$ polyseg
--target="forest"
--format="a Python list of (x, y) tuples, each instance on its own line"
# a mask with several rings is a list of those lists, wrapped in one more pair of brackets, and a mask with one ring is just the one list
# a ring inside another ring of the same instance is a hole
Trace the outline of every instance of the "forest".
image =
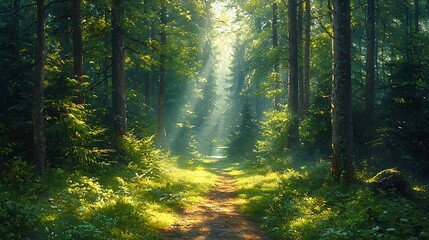
[(76, 0), (0, 0), (0, 240), (25, 239), (137, 239), (377, 239), (429, 239), (429, 44), (429, 0)]

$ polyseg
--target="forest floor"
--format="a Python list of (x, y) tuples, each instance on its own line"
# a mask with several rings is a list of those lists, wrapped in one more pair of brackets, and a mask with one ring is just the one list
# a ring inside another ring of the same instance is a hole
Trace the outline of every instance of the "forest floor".
[(217, 239), (230, 240), (245, 240), (249, 239), (256, 240), (266, 240), (270, 239), (267, 234), (260, 230), (257, 224), (246, 217), (240, 210), (240, 201), (237, 193), (236, 180), (227, 171), (221, 167), (216, 167), (214, 170), (218, 177), (216, 182), (203, 201), (199, 204), (183, 211), (179, 220), (173, 225), (161, 230), (161, 239), (172, 240), (186, 239), (193, 240), (213, 240)]

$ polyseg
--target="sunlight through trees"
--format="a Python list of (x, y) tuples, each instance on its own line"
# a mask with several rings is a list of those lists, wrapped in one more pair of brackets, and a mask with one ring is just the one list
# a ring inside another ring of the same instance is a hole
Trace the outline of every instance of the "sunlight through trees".
[(113, 0), (0, 0), (0, 223), (0, 239), (158, 239), (160, 229), (176, 222), (179, 210), (201, 202), (219, 175), (226, 174), (237, 179), (237, 195), (245, 213), (251, 216), (276, 239), (427, 239), (429, 230), (427, 218), (427, 174), (429, 170), (429, 1), (287, 0), (149, 0), (135, 1)]

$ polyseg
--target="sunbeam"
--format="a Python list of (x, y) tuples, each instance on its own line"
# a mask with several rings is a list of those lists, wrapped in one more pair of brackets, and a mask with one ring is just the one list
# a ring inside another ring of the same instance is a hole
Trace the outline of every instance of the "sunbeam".
[[(168, 146), (174, 152), (178, 142), (183, 142), (187, 138), (184, 136), (186, 131), (194, 132), (188, 144), (188, 150), (196, 151), (205, 155), (212, 155), (217, 149), (225, 144), (230, 133), (226, 115), (231, 106), (229, 89), (230, 85), (228, 79), (230, 76), (230, 67), (233, 55), (233, 46), (236, 38), (234, 20), (235, 13), (233, 9), (227, 7), (228, 2), (214, 2), (212, 6), (214, 17), (213, 27), (212, 31), (209, 35), (211, 41), (212, 53), (208, 55), (203, 67), (199, 73), (199, 77), (190, 81), (185, 93), (187, 97), (183, 103), (177, 118), (174, 128), (169, 131)], [(211, 91), (215, 93), (211, 103), (213, 107), (201, 121), (194, 125), (189, 123), (199, 117), (194, 115), (201, 104), (205, 104), (205, 98), (204, 93), (208, 95)], [(206, 41), (201, 40), (200, 46), (203, 50), (208, 47)]]

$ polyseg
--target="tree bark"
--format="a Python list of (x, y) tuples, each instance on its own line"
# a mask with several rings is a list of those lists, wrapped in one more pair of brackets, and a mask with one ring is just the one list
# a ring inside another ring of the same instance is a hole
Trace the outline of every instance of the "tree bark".
[(373, 122), (375, 102), (375, 0), (368, 0), (368, 11), (366, 39), (367, 46), (366, 67), (366, 80), (365, 103), (365, 113), (372, 126)]
[[(72, 0), (72, 18), (73, 52), (73, 70), (74, 78), (78, 80), (81, 84), (85, 82), (83, 78), (83, 45), (81, 25), (81, 0)], [(78, 103), (84, 103), (85, 101), (84, 96), (81, 92), (78, 95)]]
[[(144, 80), (144, 87), (145, 85), (144, 94), (145, 104), (148, 110), (151, 106), (151, 75), (150, 77), (151, 71), (149, 70), (144, 70), (143, 76)], [(143, 11), (145, 15), (148, 15), (149, 13), (148, 1), (146, 0), (144, 2), (144, 7)], [(144, 24), (145, 26), (149, 26), (150, 24), (148, 18), (145, 18), (144, 20)], [(150, 26), (150, 31), (146, 36), (148, 37), (146, 38), (150, 38), (151, 32), (153, 31), (151, 28), (154, 26)]]
[(415, 32), (418, 33), (419, 31), (419, 21), (420, 11), (419, 0), (414, 0), (415, 14), (414, 25), (415, 23), (414, 29), (415, 27)]
[(311, 23), (311, 15), (310, 8), (311, 10), (310, 0), (305, 0), (305, 7), (306, 5), (305, 14), (306, 18), (305, 29), (305, 36), (304, 57), (304, 77), (303, 84), (304, 89), (303, 106), (303, 110), (301, 110), (305, 113), (308, 111), (310, 103), (310, 57), (311, 35), (310, 29)]
[[(109, 104), (108, 99), (109, 101), (109, 72), (110, 74), (109, 68), (111, 68), (111, 63), (112, 57), (108, 54), (107, 53), (105, 57), (104, 55), (103, 64), (103, 75), (104, 85), (103, 102), (103, 106), (107, 107)], [(107, 26), (104, 35), (104, 47), (106, 50), (109, 49), (110, 37), (109, 30), (108, 32)], [(104, 19), (106, 23), (109, 21), (109, 11), (106, 7), (104, 15)], [(105, 115), (106, 119), (108, 118), (108, 114)]]
[(21, 5), (21, 4), (20, 0), (12, 0), (12, 11), (13, 13), (12, 18), (12, 22), (11, 37), (10, 42), (12, 46), (11, 51), (12, 49), (12, 62), (14, 62), (18, 59), (19, 51), (19, 40), (20, 30), (19, 32), (20, 20), (19, 9)]
[[(277, 22), (278, 16), (278, 6), (276, 1), (273, 1), (272, 8), (273, 12), (272, 21), (272, 40), (273, 48), (275, 52), (274, 68), (275, 80), (275, 89), (277, 92), (280, 88), (280, 78), (279, 65), (279, 61), (277, 56), (278, 42), (278, 20)], [(274, 107), (276, 110), (280, 110), (280, 94), (276, 92), (274, 99)]]
[(303, 51), (303, 30), (302, 32), (303, 20), (304, 10), (303, 5), (304, 1), (300, 1), (296, 4), (298, 4), (297, 26), (298, 38), (298, 108), (301, 116), (302, 115), (304, 114), (303, 110), (304, 100), (304, 72)]
[(151, 80), (150, 71), (144, 70), (143, 75), (145, 89), (144, 90), (144, 96), (145, 104), (148, 109), (150, 109), (151, 103)]
[(165, 3), (163, 3), (161, 11), (160, 22), (161, 20), (160, 35), (160, 42), (161, 46), (160, 57), (159, 78), (158, 101), (158, 138), (160, 146), (165, 146), (166, 142), (165, 118), (165, 109), (166, 87), (166, 50), (167, 38), (166, 34), (167, 16), (167, 8)]
[(46, 168), (45, 152), (46, 138), (45, 140), (44, 105), (44, 83), (45, 51), (45, 12), (44, 14), (45, 7), (44, 0), (37, 0), (37, 17), (36, 44), (35, 67), (34, 90), (33, 120), (34, 128), (33, 136), (35, 168), (36, 172), (39, 176), (44, 176)]
[(410, 19), (410, 8), (409, 4), (407, 0), (404, 0), (403, 3), (404, 7), (403, 8), (406, 33), (405, 39), (406, 53), (406, 60), (408, 63), (412, 61), (411, 43), (412, 22)]
[(332, 173), (337, 181), (351, 182), (354, 177), (354, 169), (352, 161), (352, 120), (351, 97), (351, 41), (350, 18), (350, 0), (334, 0), (334, 75), (332, 101), (332, 153), (333, 157), (332, 166)]
[(293, 119), (292, 124), (290, 131), (290, 138), (289, 147), (295, 147), (299, 145), (298, 115), (299, 108), (298, 103), (298, 80), (299, 76), (298, 69), (298, 39), (297, 16), (297, 0), (289, 0), (288, 3), (289, 12), (288, 10), (289, 34), (289, 70), (288, 93), (288, 108), (291, 114)]
[[(152, 64), (150, 74), (150, 82), (151, 80), (150, 89), (150, 93), (151, 99), (150, 97), (151, 104), (154, 108), (157, 107), (157, 102), (156, 104), (157, 98), (157, 88), (159, 81), (159, 67), (154, 64)], [(157, 40), (157, 23), (154, 19), (151, 22), (151, 39), (155, 41)], [(151, 48), (151, 52), (154, 56), (159, 52)]]
[(429, 0), (427, 0), (426, 3), (426, 10), (428, 17), (429, 15)]
[(124, 41), (124, 32), (123, 27), (124, 11), (123, 0), (113, 0), (112, 11), (112, 102), (113, 124), (113, 128), (115, 136), (124, 136), (127, 132), (126, 103), (125, 74), (125, 64)]

